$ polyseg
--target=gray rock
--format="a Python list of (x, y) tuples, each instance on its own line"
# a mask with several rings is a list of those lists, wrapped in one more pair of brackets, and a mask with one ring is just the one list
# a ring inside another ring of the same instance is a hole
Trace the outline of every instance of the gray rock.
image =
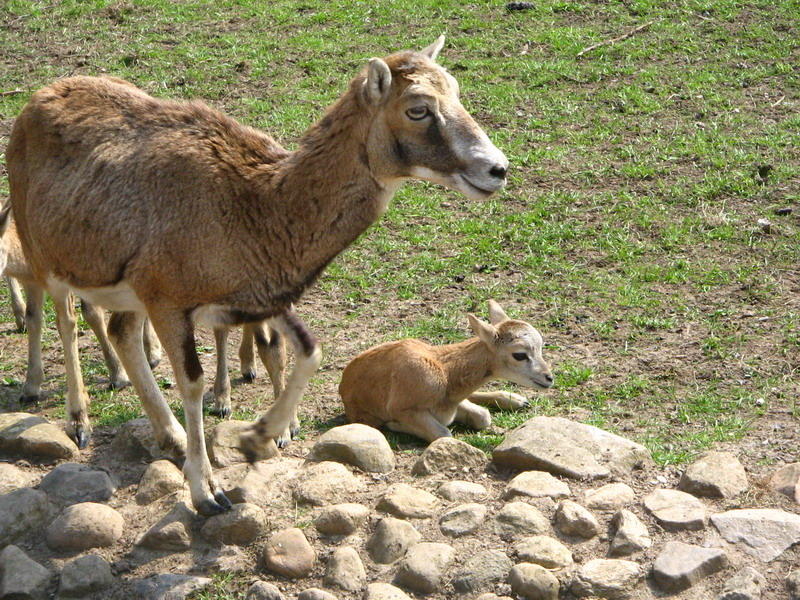
[(488, 463), (488, 458), (482, 451), (467, 443), (452, 437), (444, 437), (434, 441), (424, 450), (412, 468), (412, 474), (422, 476), (440, 473), (464, 472), (472, 469), (477, 470), (483, 470)]
[(554, 538), (547, 536), (538, 535), (524, 538), (514, 545), (514, 551), (518, 557), (523, 562), (536, 564), (549, 569), (560, 569), (565, 568), (573, 564), (573, 559), (571, 551), (559, 541)]
[(521, 563), (514, 566), (510, 571), (508, 579), (513, 592), (526, 600), (558, 600), (560, 584), (558, 579), (549, 571), (543, 567), (529, 563)]
[(363, 600), (411, 600), (411, 598), (404, 592), (398, 588), (388, 583), (372, 583), (367, 586), (367, 590)]
[(385, 437), (378, 429), (359, 423), (355, 423), (333, 428), (323, 434), (312, 448), (308, 456), (309, 461), (332, 461), (341, 462), (355, 466), (365, 471), (383, 473), (392, 471), (395, 466), (395, 456)]
[(728, 559), (723, 550), (712, 548), (705, 548), (674, 541), (667, 543), (655, 561), (653, 568), (653, 578), (659, 588), (668, 592), (678, 592), (689, 588), (704, 578), (717, 572), (728, 566)]
[(472, 503), (460, 505), (446, 511), (440, 518), (440, 530), (446, 535), (456, 537), (470, 534), (474, 532), (478, 529), (485, 519), (487, 514), (487, 509), (484, 505)]
[(48, 590), (51, 578), (51, 574), (46, 568), (29, 558), (21, 549), (13, 545), (7, 545), (0, 554), (0, 573), (2, 577), (0, 581), (0, 598), (15, 599), (21, 599), (44, 600), (49, 597)]
[(370, 511), (367, 507), (360, 504), (350, 503), (326, 506), (314, 520), (314, 525), (319, 532), (325, 535), (349, 535), (353, 533), (365, 523)]
[(438, 505), (437, 499), (427, 491), (401, 483), (391, 485), (378, 504), (376, 509), (403, 518), (428, 518), (433, 515)]
[(0, 547), (13, 542), (30, 532), (36, 531), (42, 528), (50, 517), (50, 506), (46, 493), (30, 488), (22, 488), (0, 496)]
[(156, 440), (151, 424), (147, 418), (138, 418), (124, 423), (118, 430), (111, 444), (114, 454), (121, 459), (134, 462), (144, 460), (149, 462), (163, 455)]
[(194, 592), (204, 589), (212, 583), (212, 579), (208, 578), (176, 574), (170, 573), (166, 574), (160, 574), (131, 582), (131, 588), (134, 598), (145, 598), (149, 600), (182, 600)]
[(260, 461), (248, 466), (238, 464), (227, 469), (241, 468), (223, 483), (220, 479), (220, 471), (217, 472), (217, 478), (231, 502), (236, 503), (249, 503), (261, 506), (282, 508), (294, 506), (291, 481), (298, 475), (303, 464), (302, 459), (278, 456), (267, 460)]
[(583, 502), (587, 508), (604, 511), (619, 509), (635, 500), (635, 493), (631, 487), (623, 483), (611, 483), (591, 490), (585, 492)]
[(269, 571), (293, 579), (305, 577), (311, 572), (316, 562), (316, 553), (301, 530), (297, 528), (291, 528), (278, 531), (272, 534), (263, 551), (264, 564)]
[(297, 596), (297, 600), (337, 600), (336, 596), (328, 591), (317, 588), (310, 588), (303, 591)]
[(446, 571), (454, 558), (455, 550), (448, 544), (423, 542), (417, 544), (410, 548), (405, 557), (401, 559), (395, 578), (397, 584), (418, 593), (427, 594), (433, 593), (439, 590)]
[(373, 533), (367, 541), (366, 548), (373, 561), (382, 564), (387, 564), (395, 562), (404, 556), (410, 547), (419, 542), (421, 535), (410, 523), (387, 516), (378, 523)]
[(785, 466), (774, 473), (769, 482), (769, 486), (774, 490), (788, 497), (794, 501), (800, 503), (800, 463), (793, 463)]
[[(215, 428), (206, 431), (206, 442), (209, 458), (215, 467), (226, 467), (238, 463), (245, 463), (249, 461), (240, 449), (240, 435), (253, 427), (253, 423), (245, 421), (228, 420), (219, 422)], [(265, 448), (264, 460), (278, 455), (278, 449), (272, 439)]]
[(175, 552), (190, 549), (192, 540), (191, 536), (192, 524), (199, 518), (186, 504), (181, 502), (176, 504), (167, 515), (160, 520), (141, 536), (137, 543), (143, 547), (155, 550)]
[(776, 509), (738, 509), (716, 514), (711, 517), (712, 522), (724, 538), (729, 542), (739, 544), (744, 551), (765, 562), (771, 561), (781, 555), (786, 549), (800, 541), (800, 515)]
[(227, 545), (217, 546), (206, 549), (201, 556), (197, 557), (194, 562), (193, 571), (205, 573), (212, 572), (238, 574), (246, 572), (252, 573), (253, 569), (252, 560), (251, 556), (239, 546)]
[(85, 555), (71, 561), (63, 567), (60, 578), (59, 591), (59, 597), (84, 597), (107, 588), (114, 584), (114, 580), (109, 563), (101, 557), (96, 555)]
[(506, 580), (513, 565), (512, 561), (505, 553), (498, 550), (486, 550), (470, 556), (456, 573), (453, 579), (453, 586), (456, 591), (462, 593), (473, 593), (497, 587), (497, 584)]
[(262, 581), (257, 581), (248, 588), (247, 594), (244, 600), (285, 600), (284, 596), (276, 586), (270, 583)]
[(46, 492), (51, 499), (63, 504), (74, 504), (82, 502), (103, 502), (111, 498), (116, 490), (116, 486), (112, 480), (106, 472), (94, 469), (86, 465), (75, 463), (65, 463), (58, 466), (45, 476), (40, 483), (39, 489)]
[(150, 464), (141, 478), (135, 498), (137, 503), (141, 505), (148, 504), (162, 497), (174, 492), (182, 489), (184, 485), (184, 476), (180, 469), (173, 463), (167, 460), (157, 460)]
[(18, 489), (32, 485), (37, 478), (34, 474), (28, 472), (10, 463), (0, 462), (0, 494), (5, 494)]
[(789, 574), (786, 579), (786, 587), (788, 591), (790, 596), (790, 600), (800, 600), (800, 569), (796, 569)]
[(766, 584), (766, 579), (757, 571), (751, 567), (745, 567), (725, 583), (721, 594), (719, 595), (718, 600), (760, 600), (763, 588)]
[(486, 593), (477, 597), (476, 600), (514, 600), (507, 596), (500, 596), (496, 594), (492, 593)]
[(267, 527), (266, 516), (261, 508), (252, 504), (235, 504), (231, 510), (208, 518), (203, 525), (201, 532), (206, 539), (219, 544), (223, 544), (243, 546), (250, 544), (266, 532)]
[(511, 538), (521, 535), (540, 534), (545, 534), (550, 532), (551, 528), (549, 520), (544, 516), (540, 510), (523, 502), (510, 502), (501, 509), (496, 516), (499, 532), (502, 537)]
[(26, 413), (0, 413), (0, 455), (20, 456), (37, 460), (50, 461), (65, 459), (69, 459), (78, 453), (78, 448), (62, 429), (50, 423), (42, 417)]
[(69, 506), (51, 523), (46, 532), (46, 542), (49, 547), (58, 551), (74, 551), (78, 552), (93, 548), (112, 546), (122, 535), (124, 524), (124, 519), (115, 509), (103, 504), (87, 502)]
[(297, 502), (319, 506), (340, 503), (351, 498), (363, 489), (363, 483), (357, 478), (343, 464), (327, 461), (329, 462), (312, 463), (306, 466), (298, 475), (292, 483), (294, 497)]
[(650, 547), (652, 543), (649, 533), (646, 526), (636, 515), (629, 511), (623, 509), (616, 514), (612, 520), (611, 528), (614, 533), (609, 552), (609, 555), (614, 557), (627, 556), (644, 550)]
[(549, 417), (535, 417), (506, 435), (506, 439), (493, 451), (493, 460), (496, 464), (521, 470), (540, 470), (577, 479), (593, 479), (626, 474), (635, 468), (651, 462), (651, 455), (645, 447), (598, 428), (561, 418)]
[(485, 487), (481, 484), (465, 481), (456, 480), (443, 483), (436, 492), (440, 497), (448, 501), (455, 502), (473, 502), (487, 498), (488, 493)]
[(638, 564), (632, 561), (612, 559), (594, 559), (581, 566), (575, 575), (571, 587), (572, 593), (579, 598), (592, 597), (597, 597), (609, 600), (626, 600), (632, 597), (635, 589), (643, 576), (642, 570)]
[(504, 496), (505, 499), (513, 499), (519, 497), (530, 497), (534, 498), (547, 497), (556, 499), (565, 498), (571, 495), (569, 486), (549, 473), (542, 471), (526, 471), (516, 476), (508, 483)]
[(664, 489), (657, 489), (644, 498), (644, 506), (653, 516), (663, 528), (669, 531), (692, 530), (700, 530), (704, 528), (707, 522), (706, 509), (702, 502), (690, 494), (676, 490)]
[(598, 534), (600, 527), (596, 518), (587, 509), (572, 501), (568, 500), (564, 500), (559, 503), (554, 516), (554, 524), (556, 529), (564, 535), (586, 539), (591, 538)]
[(731, 498), (736, 496), (747, 489), (748, 485), (747, 477), (744, 468), (735, 455), (728, 452), (715, 452), (707, 452), (686, 469), (678, 485), (679, 489), (697, 496), (716, 498)]
[(366, 582), (367, 575), (363, 564), (357, 551), (353, 547), (346, 546), (337, 548), (333, 553), (327, 564), (323, 582), (327, 586), (353, 592), (363, 589)]

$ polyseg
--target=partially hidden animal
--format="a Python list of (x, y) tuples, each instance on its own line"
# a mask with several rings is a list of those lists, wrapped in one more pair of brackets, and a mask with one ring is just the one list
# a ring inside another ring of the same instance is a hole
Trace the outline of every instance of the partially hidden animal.
[(410, 434), (431, 442), (439, 438), (452, 436), (449, 427), (455, 420), (477, 430), (488, 428), (491, 423), (491, 415), (485, 405), (494, 405), (504, 409), (518, 409), (528, 404), (522, 395), (501, 391), (477, 392), (478, 388), (493, 380), (506, 380), (522, 386), (543, 389), (551, 387), (554, 380), (550, 367), (542, 355), (543, 338), (534, 327), (523, 321), (510, 319), (498, 303), (489, 301), (489, 324), (469, 313), (469, 325), (476, 337), (455, 344), (435, 346), (416, 339), (407, 339), (385, 343), (369, 349), (356, 357), (344, 369), (339, 389), (348, 420)]
[[(382, 215), (397, 188), (408, 178), (426, 179), (455, 189), (474, 199), (485, 199), (505, 185), (508, 162), (461, 104), (457, 80), (434, 61), (445, 43), (443, 36), (422, 51), (404, 51), (371, 60), (344, 93), (300, 139), (297, 151), (286, 150), (272, 137), (241, 124), (202, 103), (160, 100), (120, 79), (76, 77), (58, 81), (36, 92), (14, 123), (6, 154), (11, 202), (22, 245), (37, 282), (57, 300), (71, 292), (111, 311), (108, 334), (143, 404), (161, 448), (185, 454), (184, 471), (195, 508), (204, 516), (218, 513), (232, 506), (215, 482), (204, 444), (202, 405), (204, 379), (195, 344), (195, 325), (222, 327), (269, 319), (294, 348), (295, 365), (278, 400), (240, 437), (240, 448), (253, 460), (273, 454), (275, 443), (287, 443), (303, 391), (322, 360), (319, 344), (292, 307), (332, 260)], [(185, 432), (164, 399), (149, 368), (140, 340), (144, 318), (148, 316), (171, 363), (184, 408)], [(74, 313), (64, 309), (58, 314), (68, 373), (77, 363)], [(85, 401), (69, 404), (69, 419), (81, 428), (85, 422)]]

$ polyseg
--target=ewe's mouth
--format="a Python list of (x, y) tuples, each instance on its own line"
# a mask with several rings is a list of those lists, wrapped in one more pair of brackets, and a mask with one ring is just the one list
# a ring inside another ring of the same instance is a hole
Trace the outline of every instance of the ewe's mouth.
[(488, 190), (476, 185), (469, 180), (466, 176), (462, 174), (463, 175), (459, 175), (463, 182), (465, 182), (468, 187), (487, 197), (492, 195), (496, 190)]

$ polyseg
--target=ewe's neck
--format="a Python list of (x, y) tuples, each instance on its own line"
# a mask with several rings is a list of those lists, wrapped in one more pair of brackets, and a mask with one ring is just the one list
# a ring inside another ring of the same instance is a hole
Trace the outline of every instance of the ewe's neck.
[(485, 344), (477, 338), (472, 338), (463, 342), (441, 347), (439, 358), (446, 368), (448, 374), (447, 393), (448, 399), (454, 402), (462, 400), (486, 383), (492, 379), (491, 368), (491, 358)]

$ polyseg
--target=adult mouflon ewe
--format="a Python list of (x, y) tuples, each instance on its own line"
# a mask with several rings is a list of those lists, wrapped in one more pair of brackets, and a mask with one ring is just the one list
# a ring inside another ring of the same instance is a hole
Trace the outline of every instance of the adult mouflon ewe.
[[(320, 362), (320, 347), (291, 307), (331, 261), (382, 215), (399, 184), (411, 177), (438, 182), (475, 199), (486, 198), (504, 185), (508, 161), (460, 104), (458, 82), (434, 61), (445, 42), (442, 37), (421, 52), (405, 51), (372, 60), (322, 118), (305, 133), (295, 153), (286, 150), (270, 136), (243, 125), (201, 103), (161, 101), (120, 79), (79, 77), (61, 80), (36, 92), (15, 122), (6, 154), (12, 206), (24, 250), (38, 282), (57, 299), (74, 290), (80, 297), (110, 310), (109, 335), (153, 425), (161, 448), (187, 452), (184, 467), (195, 508), (205, 516), (227, 509), (230, 503), (215, 483), (205, 449), (202, 414), (203, 373), (195, 348), (194, 325), (223, 326), (268, 319), (295, 348), (296, 364), (279, 399), (241, 438), (241, 448), (252, 458), (263, 457), (276, 438), (285, 441), (303, 391)], [(142, 350), (141, 328), (148, 316), (173, 367), (185, 410), (185, 433), (160, 393)], [(74, 311), (66, 310), (59, 317), (68, 371), (78, 365)], [(79, 430), (85, 419), (85, 401), (68, 417)]]

